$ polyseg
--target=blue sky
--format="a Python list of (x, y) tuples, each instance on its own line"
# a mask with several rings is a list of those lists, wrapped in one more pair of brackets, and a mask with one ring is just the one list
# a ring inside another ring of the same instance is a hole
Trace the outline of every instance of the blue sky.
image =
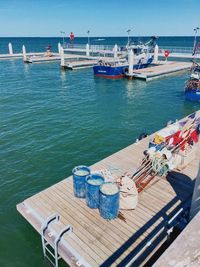
[(163, 36), (178, 35), (176, 36), (193, 35), (193, 28), (200, 25), (200, 0), (47, 0), (0, 0), (0, 37), (19, 36), (60, 36), (60, 31), (65, 31), (69, 36), (70, 30), (74, 32), (76, 36), (86, 36), (87, 29), (91, 31), (91, 36), (126, 36), (126, 30), (131, 28), (131, 35), (136, 36), (156, 35)]

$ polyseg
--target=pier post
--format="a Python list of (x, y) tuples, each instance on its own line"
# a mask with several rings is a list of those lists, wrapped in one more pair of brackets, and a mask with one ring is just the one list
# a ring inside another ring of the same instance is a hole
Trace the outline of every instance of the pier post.
[(62, 46), (60, 48), (60, 52), (61, 64), (60, 64), (62, 69), (66, 68), (65, 67), (65, 61), (64, 50)]
[(61, 53), (61, 43), (59, 41), (58, 46), (58, 52), (60, 56)]
[(25, 63), (27, 60), (26, 49), (24, 45), (23, 44), (22, 49), (23, 59)]
[(129, 68), (129, 72), (128, 70), (129, 75), (132, 75), (133, 73), (134, 57), (134, 54), (132, 49), (131, 49), (128, 54), (128, 58)]
[(154, 63), (158, 63), (158, 54), (159, 48), (157, 44), (156, 43), (154, 50)]
[(90, 44), (86, 44), (86, 56), (90, 56), (89, 45)]
[(9, 54), (12, 55), (13, 55), (13, 51), (12, 44), (10, 43), (8, 44)]
[(60, 48), (61, 64), (61, 68), (65, 69), (64, 68), (65, 64), (64, 57), (64, 50), (62, 46)]
[(117, 56), (118, 47), (117, 44), (115, 44), (113, 50), (114, 54), (114, 58), (117, 59), (118, 54)]

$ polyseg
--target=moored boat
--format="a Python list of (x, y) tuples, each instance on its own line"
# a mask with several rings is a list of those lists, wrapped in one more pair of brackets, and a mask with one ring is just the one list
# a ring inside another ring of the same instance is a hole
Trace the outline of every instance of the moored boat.
[(185, 97), (187, 100), (194, 101), (199, 101), (200, 103), (200, 65), (197, 63), (193, 62), (193, 64), (190, 77), (186, 84), (185, 91)]
[(156, 38), (152, 38), (150, 41), (145, 44), (137, 44), (127, 45), (125, 50), (121, 55), (121, 56), (112, 60), (106, 61), (104, 59), (100, 59), (97, 64), (93, 66), (93, 71), (96, 76), (100, 76), (106, 78), (121, 78), (125, 77), (125, 75), (129, 67), (128, 59), (128, 55), (130, 51), (133, 51), (134, 56), (133, 69), (140, 69), (148, 67), (153, 62), (154, 56), (153, 51), (154, 53), (155, 39)]

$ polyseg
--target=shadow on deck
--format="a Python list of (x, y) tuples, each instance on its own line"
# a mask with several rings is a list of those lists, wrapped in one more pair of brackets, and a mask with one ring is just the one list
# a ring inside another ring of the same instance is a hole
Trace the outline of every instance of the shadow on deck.
[[(145, 238), (145, 239), (138, 244), (117, 266), (121, 267), (127, 265), (130, 261), (132, 262), (130, 266), (140, 266), (145, 260), (151, 254), (167, 235), (167, 231), (169, 227), (168, 221), (174, 216), (176, 215), (178, 211), (182, 208), (184, 209), (183, 214), (187, 210), (189, 210), (193, 191), (194, 186), (194, 182), (187, 176), (183, 174), (173, 171), (167, 176), (167, 180), (177, 195), (169, 202), (156, 214), (144, 225), (136, 232), (117, 250), (100, 266), (102, 267), (111, 266), (126, 250), (130, 248), (139, 237), (145, 233), (147, 229), (154, 225), (158, 220), (162, 219), (162, 221), (158, 224), (155, 227)], [(176, 206), (171, 212), (170, 210), (175, 204)], [(148, 242), (153, 239), (152, 243)], [(181, 201), (181, 203), (177, 203)], [(146, 245), (151, 244), (148, 246)]]

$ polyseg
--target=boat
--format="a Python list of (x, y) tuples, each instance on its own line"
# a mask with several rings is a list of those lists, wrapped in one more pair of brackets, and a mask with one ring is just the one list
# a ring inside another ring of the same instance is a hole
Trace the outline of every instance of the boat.
[(129, 67), (128, 59), (128, 55), (131, 50), (133, 51), (134, 56), (134, 60), (133, 69), (140, 69), (148, 67), (153, 61), (154, 57), (155, 37), (151, 37), (153, 38), (145, 44), (141, 43), (137, 44), (129, 44), (121, 51), (121, 55), (115, 59), (112, 59), (106, 60), (102, 57), (93, 68), (94, 74), (101, 77), (114, 79), (121, 78), (125, 77)]
[(200, 65), (197, 63), (193, 61), (193, 65), (191, 69), (191, 72), (190, 77), (186, 84), (185, 89), (185, 98), (188, 100), (192, 101), (196, 101), (200, 102)]

